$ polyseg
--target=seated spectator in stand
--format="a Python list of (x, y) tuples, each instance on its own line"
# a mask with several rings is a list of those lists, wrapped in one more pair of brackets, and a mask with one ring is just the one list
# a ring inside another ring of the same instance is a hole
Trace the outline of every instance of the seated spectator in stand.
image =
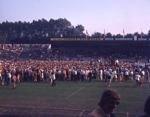
[(146, 113), (137, 117), (150, 117), (150, 96), (149, 96), (146, 101), (145, 104), (144, 109), (144, 113)]
[(115, 117), (115, 114), (114, 116), (113, 112), (116, 107), (117, 104), (118, 106), (120, 99), (120, 97), (118, 93), (112, 90), (105, 90), (102, 95), (99, 104), (98, 102), (98, 107), (89, 114), (90, 117)]

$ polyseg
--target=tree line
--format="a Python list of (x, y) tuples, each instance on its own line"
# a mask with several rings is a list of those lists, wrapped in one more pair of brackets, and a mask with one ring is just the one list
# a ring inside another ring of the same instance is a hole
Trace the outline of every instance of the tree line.
[(124, 34), (126, 35), (120, 34), (115, 34), (117, 35), (112, 34), (109, 32), (105, 34), (100, 32), (94, 32), (93, 34), (89, 35), (88, 34), (86, 30), (85, 32), (85, 28), (84, 26), (80, 24), (76, 26), (73, 26), (70, 21), (69, 21), (65, 18), (60, 18), (58, 19), (51, 19), (48, 21), (45, 19), (34, 20), (31, 22), (23, 22), (19, 21), (15, 22), (8, 22), (8, 21), (0, 23), (0, 37), (1, 43), (48, 43), (51, 37), (52, 38), (86, 38), (87, 36), (93, 38), (123, 38), (121, 37), (130, 38), (134, 38), (134, 36), (137, 36), (139, 39), (142, 35), (142, 38), (150, 38), (150, 29), (147, 34), (135, 32), (134, 34)]

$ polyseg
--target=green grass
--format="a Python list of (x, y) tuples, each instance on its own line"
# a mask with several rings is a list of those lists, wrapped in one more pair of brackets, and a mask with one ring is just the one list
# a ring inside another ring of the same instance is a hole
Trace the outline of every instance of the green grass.
[[(73, 82), (63, 82), (57, 81), (57, 86), (55, 87), (51, 87), (50, 84), (46, 83), (22, 83), (18, 85), (16, 89), (11, 89), (11, 86), (0, 86), (0, 115), (8, 113), (6, 114), (18, 115), (35, 116), (40, 115), (56, 117), (60, 115), (66, 117), (70, 117), (74, 116), (76, 117), (80, 115), (83, 116), (87, 114), (89, 112), (96, 108), (98, 102), (100, 98), (101, 94), (107, 87), (105, 82), (94, 81), (90, 83), (86, 82), (77, 82), (79, 83)], [(120, 104), (115, 111), (118, 116), (119, 117), (125, 117), (127, 112), (132, 115), (137, 115), (143, 112), (144, 104), (146, 99), (150, 93), (150, 84), (146, 83), (145, 82), (144, 87), (140, 88), (141, 87), (135, 87), (135, 82), (127, 82), (123, 83), (113, 82), (112, 86), (109, 88), (115, 90), (120, 93), (121, 97), (121, 102)]]

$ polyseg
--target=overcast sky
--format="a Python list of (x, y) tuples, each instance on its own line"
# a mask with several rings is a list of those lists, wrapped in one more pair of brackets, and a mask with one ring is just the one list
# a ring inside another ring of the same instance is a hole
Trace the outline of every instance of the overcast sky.
[(90, 34), (94, 32), (99, 32), (103, 33), (105, 28), (105, 33), (110, 32), (113, 34), (120, 33), (122, 34), (124, 28), (125, 33), (143, 32), (146, 33), (150, 30), (150, 0), (0, 0), (0, 23), (6, 21), (13, 21), (11, 22), (20, 21), (27, 21), (31, 22), (34, 20), (42, 19), (43, 18), (47, 20), (52, 19), (65, 18), (68, 20), (75, 26), (79, 24), (83, 25), (85, 28)]

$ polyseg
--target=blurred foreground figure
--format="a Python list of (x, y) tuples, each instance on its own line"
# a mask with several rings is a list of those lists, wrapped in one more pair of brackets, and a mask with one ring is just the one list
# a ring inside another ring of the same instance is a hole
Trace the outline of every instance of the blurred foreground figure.
[(105, 90), (102, 95), (99, 104), (98, 102), (98, 107), (94, 110), (91, 112), (89, 116), (92, 117), (115, 117), (115, 114), (114, 116), (113, 112), (116, 107), (120, 102), (118, 101), (120, 101), (120, 97), (118, 93), (112, 90)]
[(150, 96), (149, 96), (146, 101), (145, 104), (144, 109), (144, 113), (146, 113), (140, 116), (137, 117), (150, 117)]

